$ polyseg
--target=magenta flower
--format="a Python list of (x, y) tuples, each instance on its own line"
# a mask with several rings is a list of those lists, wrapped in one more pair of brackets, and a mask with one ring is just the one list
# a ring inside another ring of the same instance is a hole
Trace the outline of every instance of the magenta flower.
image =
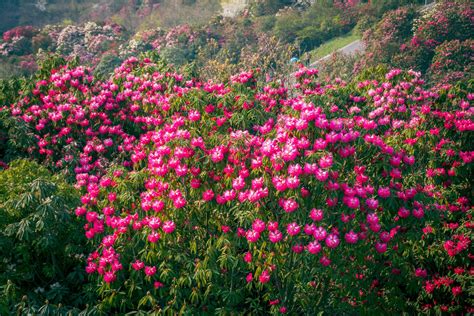
[(276, 230), (269, 232), (269, 239), (272, 243), (276, 243), (280, 241), (283, 237), (282, 233), (280, 231)]
[(265, 222), (259, 219), (257, 219), (253, 222), (252, 226), (253, 230), (259, 233), (262, 233), (265, 229), (266, 225)]
[(331, 248), (335, 248), (339, 245), (340, 241), (338, 236), (335, 234), (330, 234), (326, 237), (325, 242), (327, 247)]
[(205, 191), (204, 191), (202, 196), (204, 201), (211, 201), (214, 197), (214, 192), (210, 189)]
[(109, 271), (104, 274), (104, 281), (107, 283), (111, 283), (115, 281), (116, 279), (116, 275), (113, 271)]
[(270, 222), (272, 221), (268, 222), (267, 227), (268, 230), (271, 231), (275, 231), (277, 230), (279, 226), (278, 222)]
[(350, 232), (346, 233), (344, 237), (346, 242), (349, 244), (353, 244), (357, 243), (358, 239), (358, 234), (354, 232), (351, 230)]
[(259, 277), (259, 282), (263, 284), (268, 283), (270, 279), (270, 274), (266, 268), (265, 270), (263, 270)]
[(299, 234), (301, 228), (300, 227), (297, 223), (293, 222), (293, 223), (288, 224), (287, 229), (287, 233), (291, 236), (297, 236), (295, 235)]
[(169, 234), (173, 232), (175, 230), (176, 226), (174, 222), (172, 221), (165, 221), (163, 224), (162, 228), (165, 233)]
[(244, 260), (246, 263), (250, 263), (252, 260), (252, 254), (250, 252), (246, 252), (244, 256)]
[(320, 259), (320, 263), (324, 266), (325, 266), (325, 267), (330, 265), (331, 264), (331, 260), (327, 257), (323, 255)]
[(138, 260), (137, 260), (131, 264), (132, 268), (137, 271), (142, 269), (146, 266), (145, 265), (142, 261)]
[(156, 267), (154, 266), (145, 266), (144, 271), (146, 276), (153, 276), (156, 272)]
[(383, 253), (387, 251), (387, 244), (385, 243), (377, 242), (375, 246), (376, 251), (379, 253)]
[(286, 211), (284, 212), (290, 213), (294, 211), (299, 207), (297, 202), (295, 200), (291, 199), (280, 199), (279, 203), (281, 207)]
[(382, 243), (388, 243), (391, 239), (392, 238), (390, 234), (391, 233), (389, 233), (385, 231), (379, 234), (379, 237)]
[(319, 166), (324, 169), (330, 168), (332, 166), (333, 162), (333, 158), (331, 154), (324, 156), (319, 160)]
[(313, 235), (316, 228), (315, 224), (306, 224), (304, 227), (304, 231), (307, 235), (311, 236)]
[(322, 221), (323, 217), (323, 210), (319, 209), (312, 209), (310, 212), (310, 218), (314, 221)]
[(321, 241), (326, 239), (327, 233), (326, 229), (322, 228), (324, 227), (318, 226), (314, 231), (313, 236), (316, 240)]
[(380, 197), (385, 199), (386, 198), (390, 197), (390, 188), (386, 187), (380, 187), (378, 190), (378, 194)]
[(248, 273), (246, 277), (246, 282), (249, 283), (253, 281), (253, 275), (252, 273)]
[(253, 243), (257, 242), (260, 237), (260, 233), (254, 230), (250, 230), (246, 232), (246, 237), (248, 241), (248, 242)]
[(367, 222), (369, 225), (373, 224), (377, 224), (379, 223), (379, 219), (377, 215), (378, 214), (373, 213), (369, 213), (366, 218)]
[(421, 278), (425, 278), (427, 277), (427, 273), (426, 269), (418, 268), (416, 268), (415, 273), (416, 276)]
[(378, 201), (376, 199), (372, 198), (366, 200), (366, 204), (369, 209), (376, 210), (378, 207)]
[(310, 252), (312, 254), (316, 254), (320, 252), (322, 248), (322, 246), (317, 241), (313, 241), (309, 243), (307, 247), (308, 252)]

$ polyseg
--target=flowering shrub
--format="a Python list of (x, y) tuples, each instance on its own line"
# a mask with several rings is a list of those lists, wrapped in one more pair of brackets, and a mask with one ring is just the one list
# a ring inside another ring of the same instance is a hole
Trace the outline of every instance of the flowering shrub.
[(329, 81), (336, 80), (348, 80), (353, 77), (360, 72), (360, 66), (361, 54), (350, 55), (346, 55), (340, 52), (336, 52), (331, 54), (330, 58), (318, 62), (318, 71), (319, 77)]
[(171, 47), (179, 45), (184, 45), (184, 46), (192, 44), (195, 39), (196, 35), (189, 25), (183, 24), (184, 25), (179, 25), (169, 30), (165, 33), (163, 38), (159, 37), (150, 42), (152, 46), (159, 51), (162, 47)]
[[(41, 58), (45, 51), (58, 53), (69, 59), (77, 58), (84, 64), (95, 66), (101, 61), (101, 57), (107, 53), (110, 54), (118, 55), (117, 49), (119, 45), (123, 40), (121, 27), (114, 24), (110, 24), (100, 25), (93, 22), (89, 22), (79, 26), (71, 25), (65, 27), (57, 25), (48, 25), (40, 30), (36, 30), (30, 26), (24, 27), (18, 27), (8, 31), (3, 34), (4, 41), (0, 43), (0, 57), (5, 64), (18, 68), (13, 75), (28, 75), (33, 73), (36, 68), (36, 64), (35, 59)], [(2, 73), (2, 77), (6, 77)]]
[[(430, 72), (434, 74), (429, 78), (435, 82), (446, 81), (454, 82), (459, 79), (473, 77), (468, 75), (461, 75), (460, 67), (465, 61), (468, 65), (472, 63), (467, 55), (470, 49), (466, 40), (472, 39), (474, 32), (474, 10), (471, 3), (452, 1), (440, 1), (431, 8), (419, 13), (412, 8), (402, 8), (387, 13), (377, 26), (363, 35), (367, 45), (367, 51), (362, 62), (366, 65), (374, 65), (381, 63), (414, 69), (423, 73)], [(442, 68), (444, 75), (436, 74), (437, 68)], [(465, 74), (471, 74), (472, 69), (467, 65)], [(460, 45), (456, 41), (464, 42), (465, 49)], [(446, 65), (440, 66), (441, 60), (445, 61)]]
[(391, 62), (393, 55), (400, 52), (400, 46), (406, 43), (406, 42), (412, 35), (412, 27), (414, 19), (417, 17), (418, 13), (414, 7), (404, 7), (385, 13), (381, 20), (371, 29), (367, 30), (364, 34), (363, 38), (366, 44), (366, 56), (369, 58), (364, 61), (370, 64), (387, 63)]
[(380, 75), (378, 80), (318, 82), (318, 70), (302, 68), (295, 74), (296, 85), (289, 88), (278, 82), (260, 82), (252, 70), (231, 77), (228, 84), (206, 83), (179, 74), (151, 58), (130, 58), (117, 68), (110, 80), (98, 81), (86, 67), (56, 69), (9, 107), (10, 113), (34, 128), (37, 142), (30, 151), (53, 168), (74, 176), (76, 188), (81, 192), (81, 205), (74, 212), (84, 220), (85, 235), (96, 248), (87, 258), (86, 271), (97, 284), (99, 310), (107, 313), (146, 310), (173, 313), (265, 313), (316, 314), (322, 310), (332, 313), (377, 311), (383, 313), (419, 312), (429, 310), (471, 313), (467, 291), (472, 275), (470, 250), (472, 222), (469, 179), (474, 155), (469, 142), (474, 126), (472, 119), (472, 86), (445, 86), (426, 91), (419, 73), (395, 69)]
[(424, 72), (426, 72), (432, 62), (436, 47), (446, 41), (458, 40), (462, 41), (473, 38), (474, 32), (474, 26), (473, 22), (474, 10), (471, 4), (445, 1), (435, 5), (433, 9), (429, 10), (418, 19), (415, 20), (413, 26), (414, 33), (409, 43), (402, 46), (403, 51), (398, 58), (401, 64), (405, 64)]
[(24, 37), (29, 38), (31, 38), (38, 32), (34, 27), (30, 26), (19, 26), (4, 32), (2, 37), (4, 42), (10, 42), (14, 40), (16, 38)]
[(473, 20), (474, 10), (472, 4), (468, 3), (448, 1), (441, 1), (435, 5), (433, 9), (428, 11), (418, 19), (414, 20), (414, 39), (419, 45), (434, 46), (443, 42), (457, 39), (462, 40), (471, 39), (474, 35)]
[(81, 26), (77, 26), (71, 25), (64, 28), (58, 35), (55, 45), (57, 48), (57, 52), (67, 56), (70, 55), (80, 57), (81, 61), (91, 62), (95, 58), (101, 57), (99, 54), (107, 50), (111, 44), (120, 40), (120, 29), (114, 28), (113, 25), (107, 25), (101, 26), (93, 22), (88, 22)]
[(430, 76), (434, 81), (442, 83), (451, 82), (455, 82), (462, 79), (468, 79), (474, 72), (474, 62), (473, 58), (474, 40), (470, 40), (460, 41), (459, 40), (447, 41), (437, 47), (432, 62), (428, 71)]
[(215, 41), (210, 41), (206, 44), (210, 48), (200, 50), (196, 62), (199, 68), (199, 76), (205, 80), (210, 79), (214, 81), (227, 81), (230, 77), (241, 69), (251, 68), (260, 70), (253, 73), (254, 78), (258, 80), (272, 81), (277, 79), (284, 80), (288, 79), (286, 73), (291, 73), (292, 69), (288, 62), (295, 48), (292, 46), (284, 43), (273, 36), (271, 37), (264, 34), (260, 34), (253, 45), (245, 45), (240, 51), (240, 55), (236, 63), (230, 62), (229, 57), (230, 53), (224, 45), (215, 57), (209, 50), (217, 46)]
[(31, 52), (31, 39), (21, 36), (23, 37), (16, 37), (11, 40), (11, 41), (0, 43), (0, 55), (2, 56), (17, 55), (21, 55), (30, 54)]
[(191, 61), (197, 49), (198, 42), (196, 40), (199, 34), (197, 30), (193, 30), (189, 25), (183, 24), (166, 30), (159, 28), (151, 29), (144, 31), (138, 32), (128, 43), (124, 44), (120, 47), (120, 55), (125, 58), (131, 56), (151, 50), (161, 53), (159, 54), (170, 62), (179, 66)]

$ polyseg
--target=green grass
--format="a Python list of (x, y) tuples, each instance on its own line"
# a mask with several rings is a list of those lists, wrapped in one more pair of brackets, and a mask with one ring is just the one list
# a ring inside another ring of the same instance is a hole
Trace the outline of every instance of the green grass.
[(347, 34), (339, 37), (334, 38), (324, 43), (317, 48), (309, 52), (311, 57), (311, 61), (314, 61), (323, 57), (351, 43), (352, 42), (357, 40), (361, 38), (361, 36), (352, 31)]

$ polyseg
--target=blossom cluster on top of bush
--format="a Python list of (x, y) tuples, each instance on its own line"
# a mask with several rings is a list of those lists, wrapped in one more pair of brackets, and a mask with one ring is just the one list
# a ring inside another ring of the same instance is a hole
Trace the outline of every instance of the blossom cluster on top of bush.
[(2, 40), (3, 40), (0, 46), (0, 55), (7, 56), (13, 54), (17, 54), (22, 55), (31, 53), (31, 46), (30, 41), (39, 31), (31, 26), (19, 26), (7, 31), (3, 33)]
[(122, 312), (139, 309), (175, 313), (187, 311), (221, 313), (302, 313), (364, 311), (391, 313), (433, 311), (473, 313), (468, 291), (472, 277), (472, 207), (470, 178), (474, 153), (471, 142), (473, 129), (472, 86), (445, 86), (425, 91), (418, 72), (394, 69), (379, 78), (350, 83), (338, 80), (328, 84), (317, 80), (317, 70), (301, 68), (291, 89), (278, 82), (257, 82), (255, 70), (232, 76), (228, 84), (201, 82), (175, 72), (153, 59), (132, 57), (116, 69), (111, 80), (98, 81), (86, 67), (55, 69), (49, 77), (37, 81), (31, 91), (24, 91), (20, 100), (7, 108), (12, 115), (28, 123), (35, 131), (37, 142), (29, 151), (52, 167), (75, 177), (76, 186), (82, 193), (81, 204), (75, 214), (84, 218), (85, 234), (97, 248), (88, 258), (85, 269), (97, 283), (102, 312)]
[(49, 32), (55, 44), (57, 52), (66, 56), (72, 55), (80, 57), (82, 61), (90, 61), (94, 58), (100, 59), (102, 53), (110, 48), (109, 46), (121, 40), (122, 30), (120, 26), (107, 24), (101, 26), (93, 22), (88, 22), (81, 26), (70, 25), (62, 29), (56, 34)]

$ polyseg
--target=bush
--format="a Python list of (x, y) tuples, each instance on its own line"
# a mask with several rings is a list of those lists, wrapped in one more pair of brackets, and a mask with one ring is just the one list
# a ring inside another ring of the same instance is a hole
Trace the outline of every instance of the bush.
[(471, 39), (463, 41), (456, 40), (450, 41), (446, 41), (442, 44), (436, 47), (434, 56), (428, 72), (432, 81), (442, 83), (451, 83), (466, 79), (473, 78), (474, 72), (474, 62), (473, 58), (474, 40)]
[(274, 15), (270, 15), (268, 16), (264, 16), (258, 19), (257, 22), (259, 26), (259, 29), (263, 32), (268, 33), (272, 31), (275, 25), (276, 21), (276, 17)]
[(403, 6), (418, 4), (418, 5), (423, 4), (426, 2), (423, 0), (414, 0), (416, 1), (410, 0), (376, 0), (374, 1), (369, 1), (370, 3), (369, 7), (375, 16), (381, 16), (385, 13), (389, 11), (395, 10)]
[(279, 38), (288, 42), (294, 42), (297, 37), (297, 32), (304, 27), (301, 22), (301, 18), (298, 13), (294, 10), (288, 10), (277, 17), (275, 24), (275, 33)]
[(44, 167), (30, 160), (15, 160), (10, 163), (8, 169), (0, 171), (0, 233), (0, 255), (2, 262), (0, 270), (0, 285), (3, 290), (0, 295), (0, 311), (4, 314), (14, 314), (22, 311), (14, 306), (24, 296), (23, 302), (32, 308), (42, 306), (45, 299), (54, 304), (73, 305), (79, 307), (85, 305), (82, 289), (86, 276), (82, 267), (85, 258), (83, 254), (87, 251), (86, 240), (80, 232), (81, 223), (74, 218), (72, 211), (79, 203), (79, 193), (58, 175), (53, 175)]
[(113, 73), (114, 69), (120, 65), (123, 61), (122, 59), (118, 57), (114, 54), (105, 54), (101, 59), (100, 61), (95, 68), (95, 74), (98, 76), (103, 77), (107, 77)]
[(291, 0), (256, 0), (251, 3), (250, 9), (252, 13), (256, 16), (270, 16), (276, 13), (281, 9), (287, 6), (289, 6), (295, 3), (297, 1)]
[[(9, 111), (5, 110), (0, 110), (0, 163), (7, 163), (17, 158), (29, 156), (28, 150), (34, 145), (34, 135), (32, 131), (26, 123), (18, 120), (11, 116)], [(2, 87), (2, 82), (0, 82), (0, 89), (5, 87)]]
[(412, 27), (414, 19), (417, 17), (418, 13), (414, 7), (406, 7), (385, 13), (382, 19), (373, 28), (364, 33), (364, 39), (366, 46), (366, 57), (365, 62), (371, 65), (375, 65), (379, 63), (390, 64), (393, 60), (393, 56), (400, 53), (400, 47), (408, 41), (413, 35)]
[[(366, 53), (361, 63), (366, 66), (374, 66), (380, 63), (411, 69), (424, 73), (436, 71), (435, 69), (440, 66), (439, 61), (443, 58), (439, 54), (453, 54), (453, 60), (443, 60), (449, 64), (446, 69), (448, 77), (434, 75), (428, 76), (434, 85), (439, 81), (449, 81), (453, 82), (464, 77), (460, 70), (449, 73), (449, 65), (456, 69), (463, 63), (470, 64), (462, 50), (456, 43), (472, 38), (474, 30), (472, 19), (474, 11), (471, 4), (463, 2), (445, 1), (436, 4), (431, 8), (419, 14), (413, 7), (407, 7), (388, 12), (384, 16), (382, 20), (375, 27), (364, 34), (364, 39), (367, 45)], [(453, 50), (449, 52), (451, 45), (454, 45)], [(466, 69), (466, 75), (469, 71), (469, 65)], [(459, 49), (459, 55), (454, 52)], [(433, 59), (436, 53), (436, 61)], [(452, 43), (445, 45), (442, 43)], [(433, 65), (434, 61), (438, 65)]]
[(51, 37), (47, 34), (40, 33), (32, 38), (32, 43), (33, 51), (36, 52), (40, 49), (45, 50), (51, 49), (52, 47), (53, 41)]
[(424, 73), (428, 71), (432, 62), (435, 52), (436, 47), (446, 41), (471, 39), (474, 34), (474, 25), (472, 21), (472, 16), (474, 16), (474, 11), (471, 4), (459, 2), (446, 1), (435, 5), (433, 9), (428, 11), (418, 19), (414, 20), (413, 25), (414, 33), (410, 41), (400, 47), (403, 49), (393, 58), (401, 65), (415, 69)]
[(418, 43), (430, 47), (438, 45), (445, 41), (457, 40), (461, 41), (474, 38), (474, 23), (472, 20), (474, 13), (473, 4), (468, 2), (458, 1), (443, 1), (436, 4), (433, 9), (428, 11), (422, 16), (414, 22), (415, 37)]
[(185, 49), (178, 47), (168, 47), (161, 50), (160, 54), (167, 62), (168, 63), (177, 67), (183, 66), (184, 65), (188, 63), (189, 61), (194, 59), (193, 52), (185, 50)]
[(358, 21), (354, 29), (355, 32), (362, 35), (368, 30), (375, 24), (376, 24), (377, 20), (374, 16), (362, 16)]
[(20, 38), (22, 37), (30, 39), (36, 34), (38, 33), (38, 30), (31, 26), (19, 26), (4, 32), (2, 37), (4, 42), (8, 42), (12, 41), (16, 38)]

